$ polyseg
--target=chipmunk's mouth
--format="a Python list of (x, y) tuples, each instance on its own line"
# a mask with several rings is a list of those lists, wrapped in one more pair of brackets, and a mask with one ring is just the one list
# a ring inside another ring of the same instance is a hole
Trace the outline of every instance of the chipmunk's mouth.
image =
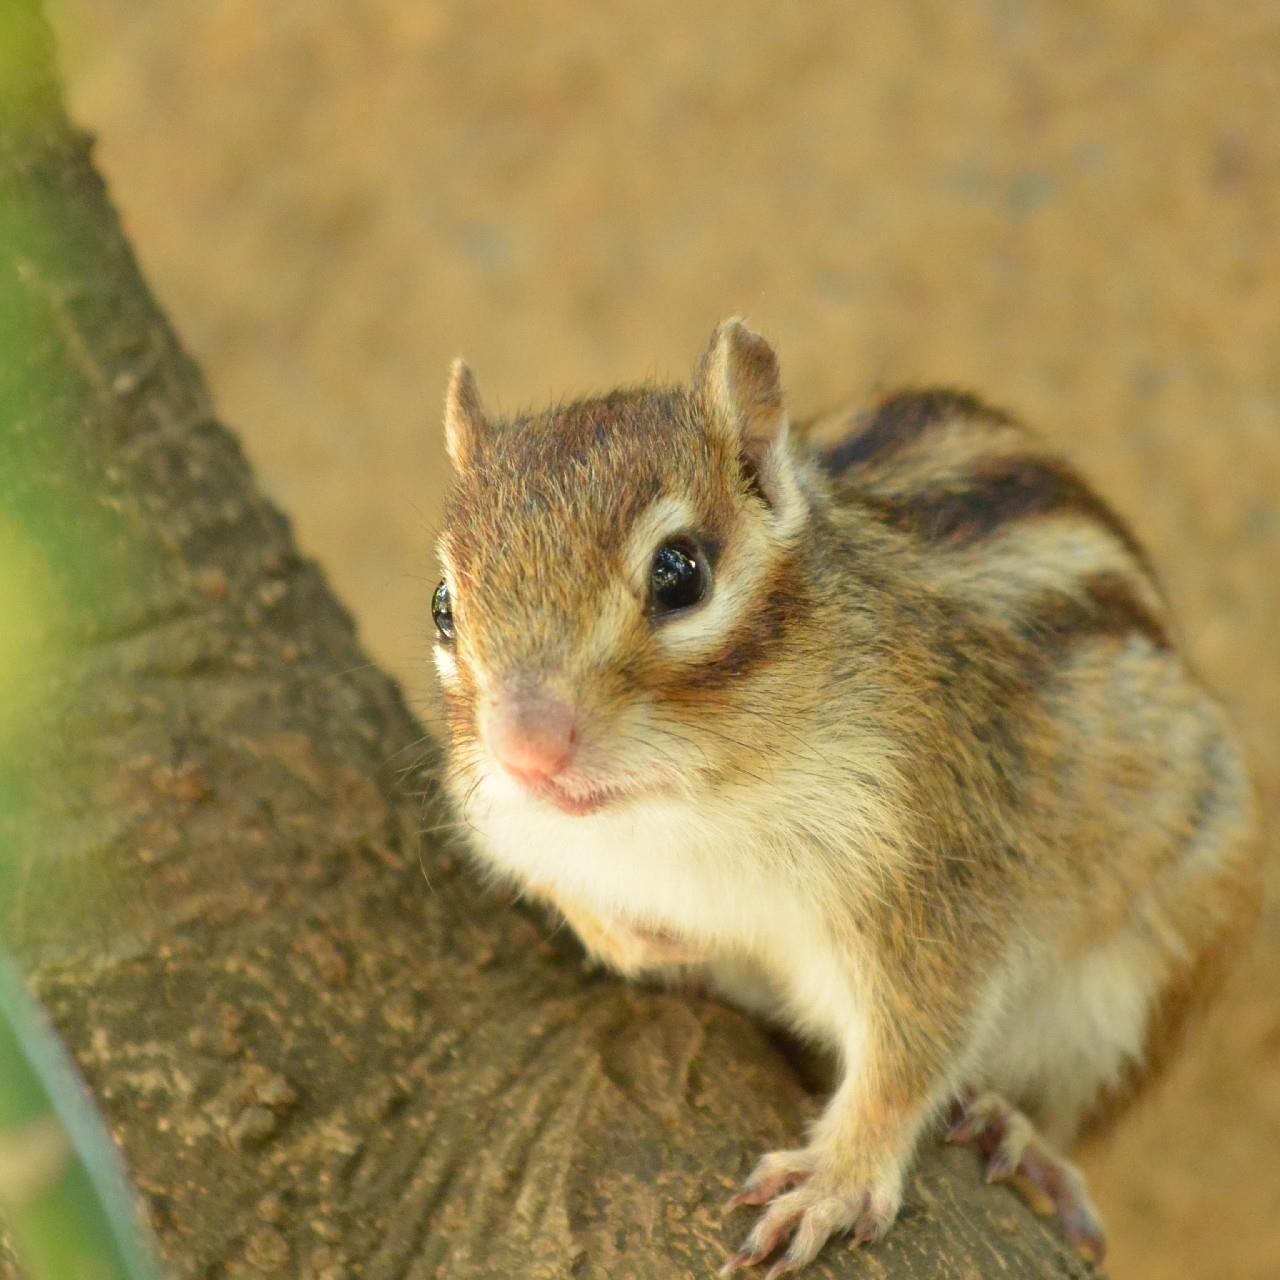
[(570, 788), (561, 783), (550, 780), (540, 780), (528, 788), (533, 795), (564, 813), (573, 816), (586, 816), (625, 802), (634, 793), (626, 788), (614, 787), (590, 786), (580, 788)]
[(570, 770), (555, 776), (524, 774), (509, 768), (498, 773), (526, 799), (538, 802), (569, 816), (583, 817), (624, 806), (638, 799), (661, 795), (673, 789), (678, 779), (660, 773), (636, 777), (629, 774), (620, 779), (612, 778), (606, 782), (584, 771)]

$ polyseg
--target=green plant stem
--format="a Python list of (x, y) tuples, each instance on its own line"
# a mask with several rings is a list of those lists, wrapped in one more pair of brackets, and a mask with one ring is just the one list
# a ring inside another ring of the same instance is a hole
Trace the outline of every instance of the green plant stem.
[(20, 1259), (32, 1280), (159, 1280), (150, 1243), (136, 1216), (120, 1161), (80, 1077), (39, 1006), (32, 1000), (11, 961), (0, 955), (0, 1208)]

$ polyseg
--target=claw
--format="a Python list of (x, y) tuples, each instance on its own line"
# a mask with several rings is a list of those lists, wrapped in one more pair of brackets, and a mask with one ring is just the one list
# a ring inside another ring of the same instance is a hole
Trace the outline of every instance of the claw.
[(759, 1260), (752, 1251), (741, 1247), (735, 1254), (730, 1257), (720, 1269), (719, 1273), (720, 1277), (728, 1277), (739, 1271), (755, 1264)]
[(982, 1132), (984, 1125), (980, 1118), (969, 1112), (958, 1121), (952, 1123), (946, 1135), (946, 1141), (953, 1144), (966, 1144), (972, 1141)]
[(801, 1269), (804, 1264), (790, 1260), (789, 1256), (785, 1256), (770, 1268), (766, 1275), (765, 1280), (774, 1280), (785, 1275), (792, 1274)]
[(762, 1262), (778, 1248), (792, 1233), (801, 1215), (774, 1204), (757, 1223), (738, 1252), (731, 1261), (732, 1270), (736, 1270)]
[(869, 1215), (864, 1215), (855, 1226), (852, 1235), (853, 1242), (858, 1246), (876, 1243), (888, 1230), (888, 1224), (877, 1218), (873, 1218)]
[(1005, 1181), (1012, 1177), (1017, 1170), (1017, 1161), (1012, 1152), (1006, 1146), (1000, 1146), (992, 1155), (988, 1161), (985, 1172), (985, 1180), (989, 1183), (993, 1183)]
[(782, 1192), (802, 1184), (808, 1176), (806, 1172), (793, 1171), (766, 1178), (754, 1179), (748, 1182), (744, 1188), (725, 1203), (721, 1212), (727, 1214), (743, 1206), (758, 1206), (766, 1204)]

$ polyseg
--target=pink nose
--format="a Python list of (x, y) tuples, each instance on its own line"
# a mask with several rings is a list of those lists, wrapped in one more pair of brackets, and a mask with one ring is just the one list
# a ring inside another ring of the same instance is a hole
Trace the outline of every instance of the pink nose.
[(563, 771), (575, 752), (577, 736), (574, 712), (565, 703), (549, 698), (516, 698), (502, 698), (487, 710), (482, 721), (482, 734), (489, 749), (504, 768), (522, 782), (548, 781)]

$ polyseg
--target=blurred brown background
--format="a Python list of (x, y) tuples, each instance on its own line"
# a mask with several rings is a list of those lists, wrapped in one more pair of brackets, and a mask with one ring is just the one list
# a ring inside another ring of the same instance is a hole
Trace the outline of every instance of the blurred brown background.
[[(498, 3), (56, 0), (55, 11), (75, 114), (100, 135), (99, 155), (146, 270), (261, 474), (356, 613), (371, 652), (400, 676), (419, 706), (427, 687), (431, 532), (443, 477), (438, 412), (448, 358), (466, 353), (490, 402), (505, 407), (655, 373), (683, 377), (718, 318), (739, 311), (779, 343), (798, 411), (905, 380), (957, 381), (1022, 413), (1070, 451), (1134, 522), (1162, 565), (1197, 663), (1237, 709), (1273, 822), (1280, 805), (1280, 13), (1276, 0), (1047, 4), (1000, 0), (845, 3)], [(1174, 1079), (1090, 1168), (1113, 1234), (1113, 1272), (1119, 1279), (1280, 1277), (1280, 920), (1273, 909), (1254, 955)]]

